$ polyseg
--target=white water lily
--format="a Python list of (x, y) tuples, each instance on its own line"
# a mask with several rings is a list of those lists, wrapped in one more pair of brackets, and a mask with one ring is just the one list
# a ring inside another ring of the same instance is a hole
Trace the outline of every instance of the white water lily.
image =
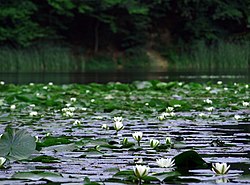
[(178, 108), (182, 106), (179, 104), (174, 104), (174, 108)]
[(48, 86), (44, 86), (43, 89), (46, 90), (48, 89)]
[(161, 121), (165, 119), (165, 116), (161, 114), (162, 115), (158, 116), (158, 119)]
[(235, 114), (234, 119), (238, 120), (242, 118), (241, 117), (240, 115), (236, 115)]
[(206, 99), (202, 101), (205, 103), (210, 104), (214, 103), (211, 101), (213, 100), (207, 99)]
[(230, 166), (231, 165), (227, 165), (227, 163), (213, 163), (212, 166), (212, 171), (217, 174), (220, 175), (227, 174), (229, 170)]
[(0, 157), (0, 167), (3, 166), (6, 161), (6, 158), (2, 157)]
[(67, 112), (63, 112), (63, 116), (68, 117), (73, 117), (74, 115), (74, 113), (70, 111), (65, 111)]
[(159, 140), (154, 139), (150, 139), (150, 146), (153, 148), (155, 148), (159, 146), (160, 142)]
[(29, 113), (29, 116), (33, 117), (38, 115), (38, 112), (34, 111), (33, 111)]
[(223, 89), (226, 91), (228, 91), (228, 88), (226, 87)]
[(210, 112), (212, 112), (214, 109), (214, 107), (207, 107), (204, 109)]
[(243, 101), (242, 104), (242, 105), (246, 107), (249, 106), (249, 102), (247, 102)]
[(208, 115), (203, 113), (199, 113), (199, 117), (204, 118), (208, 117)]
[(49, 82), (48, 85), (52, 86), (53, 84), (53, 82)]
[(115, 117), (113, 118), (114, 122), (122, 122), (123, 120), (123, 118), (121, 117)]
[(142, 132), (136, 132), (132, 134), (133, 138), (137, 141), (139, 146), (140, 146), (140, 142), (142, 138), (143, 134)]
[(30, 82), (32, 83), (29, 83), (30, 86), (34, 86), (34, 83)]
[(11, 112), (12, 111), (16, 109), (16, 105), (11, 105), (10, 108)]
[(147, 176), (149, 172), (150, 168), (150, 167), (143, 165), (136, 165), (133, 169), (135, 176), (140, 179), (143, 177)]
[(0, 81), (0, 85), (4, 85), (6, 83), (4, 81)]
[(35, 106), (35, 104), (30, 104), (29, 107), (34, 108)]
[(175, 109), (172, 107), (167, 107), (166, 110), (166, 112), (171, 112)]
[(123, 129), (124, 127), (123, 123), (121, 122), (116, 121), (113, 126), (114, 126), (114, 128), (116, 131), (117, 132)]
[(249, 88), (249, 87), (248, 83), (246, 86), (245, 84), (245, 88)]
[(217, 84), (220, 85), (224, 82), (221, 81), (217, 81)]
[(75, 120), (73, 123), (73, 125), (81, 125), (81, 121), (79, 120)]
[(174, 166), (175, 164), (175, 160), (170, 158), (164, 159), (166, 158), (159, 158), (161, 159), (156, 159), (156, 161), (157, 165), (163, 168), (170, 168)]
[(106, 130), (110, 129), (109, 128), (107, 124), (102, 124), (101, 128)]
[(71, 98), (70, 99), (71, 102), (76, 102), (76, 98), (73, 97)]
[(204, 88), (208, 91), (211, 90), (211, 87), (208, 86)]

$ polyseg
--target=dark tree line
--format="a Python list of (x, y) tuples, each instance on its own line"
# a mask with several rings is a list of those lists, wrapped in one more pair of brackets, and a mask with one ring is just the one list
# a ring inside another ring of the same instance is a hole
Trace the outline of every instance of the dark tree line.
[(179, 42), (190, 43), (200, 40), (211, 42), (221, 39), (226, 39), (235, 35), (245, 35), (249, 34), (250, 26), (250, 0), (242, 0), (175, 0), (0, 0), (0, 45), (10, 45), (15, 47), (32, 45), (43, 41), (60, 41), (89, 48), (96, 52), (99, 50), (111, 48), (112, 49), (125, 50), (140, 47), (153, 47), (158, 44), (166, 45), (170, 43), (175, 43)]

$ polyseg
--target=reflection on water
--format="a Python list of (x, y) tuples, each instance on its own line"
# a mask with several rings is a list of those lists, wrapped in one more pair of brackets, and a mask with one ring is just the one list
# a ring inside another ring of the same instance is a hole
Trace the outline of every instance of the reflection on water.
[(94, 82), (102, 83), (106, 83), (111, 81), (116, 82), (121, 82), (126, 83), (138, 80), (157, 80), (164, 81), (168, 82), (168, 81), (205, 82), (211, 81), (212, 82), (216, 82), (220, 80), (224, 82), (243, 82), (247, 83), (250, 82), (250, 74), (247, 72), (220, 73), (196, 72), (136, 72), (102, 72), (80, 73), (13, 73), (4, 73), (0, 74), (0, 80), (4, 81), (8, 83), (22, 84), (26, 84), (31, 82), (38, 83), (44, 83), (53, 82), (57, 84), (79, 83), (84, 84)]

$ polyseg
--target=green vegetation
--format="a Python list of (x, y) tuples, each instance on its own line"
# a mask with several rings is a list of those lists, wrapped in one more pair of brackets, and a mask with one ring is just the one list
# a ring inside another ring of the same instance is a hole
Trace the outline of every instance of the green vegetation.
[[(20, 1), (14, 0), (0, 2), (0, 42), (1, 50), (0, 57), (1, 67), (0, 71), (11, 72), (24, 72), (28, 71), (41, 72), (58, 72), (85, 71), (84, 60), (86, 64), (86, 70), (92, 71), (100, 68), (105, 71), (123, 68), (127, 69), (147, 67), (148, 59), (146, 54), (147, 50), (155, 50), (165, 56), (169, 56), (173, 63), (182, 63), (175, 66), (177, 68), (181, 66), (207, 68), (212, 61), (211, 68), (221, 67), (225, 68), (240, 65), (249, 68), (240, 58), (248, 58), (248, 53), (242, 57), (243, 53), (232, 57), (229, 52), (231, 46), (235, 52), (235, 47), (241, 51), (245, 50), (245, 46), (239, 46), (239, 40), (249, 42), (249, 9), (250, 5), (249, 1), (218, 0), (202, 1), (187, 0), (183, 1), (167, 0), (149, 0), (145, 1), (129, 0), (78, 1), (68, 0), (48, 0), (42, 1), (26, 0)], [(42, 50), (36, 48), (42, 43), (58, 43), (50, 51), (45, 44)], [(201, 41), (205, 42), (197, 51), (196, 47)], [(67, 47), (62, 47), (60, 43), (67, 43)], [(99, 62), (99, 57), (104, 55), (104, 59)], [(216, 66), (222, 58), (226, 59)]]
[[(82, 85), (78, 84), (61, 85), (47, 84), (39, 84), (19, 85), (0, 83), (0, 135), (0, 171), (5, 172), (0, 175), (0, 183), (9, 184), (15, 180), (15, 184), (31, 184), (41, 180), (59, 184), (66, 183), (101, 184), (109, 183), (136, 184), (141, 180), (150, 184), (162, 181), (166, 183), (178, 184), (199, 182), (204, 183), (215, 183), (221, 175), (229, 173), (226, 177), (236, 184), (242, 183), (241, 179), (249, 179), (248, 147), (249, 139), (248, 133), (250, 116), (248, 112), (250, 104), (249, 84), (239, 83), (232, 83), (226, 84), (220, 81), (215, 84), (210, 82), (202, 84), (198, 83), (167, 82), (153, 81), (137, 81), (130, 84), (115, 83), (101, 84), (94, 83)], [(135, 140), (135, 132), (140, 136), (140, 140)], [(152, 145), (153, 140), (156, 144)]]
[(166, 55), (171, 61), (169, 66), (172, 70), (185, 71), (216, 71), (225, 70), (229, 71), (238, 70), (247, 71), (249, 70), (250, 52), (250, 42), (236, 43), (224, 42), (220, 42), (216, 45), (208, 46), (203, 42), (200, 42), (188, 50), (191, 50), (189, 54), (184, 48), (179, 53), (173, 52)]

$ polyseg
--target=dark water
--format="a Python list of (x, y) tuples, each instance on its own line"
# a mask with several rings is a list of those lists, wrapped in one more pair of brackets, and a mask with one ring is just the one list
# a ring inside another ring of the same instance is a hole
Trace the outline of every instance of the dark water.
[(138, 80), (152, 80), (169, 81), (202, 82), (206, 82), (210, 81), (212, 82), (223, 81), (224, 83), (231, 82), (242, 82), (246, 83), (250, 82), (250, 73), (247, 71), (238, 71), (230, 72), (226, 71), (222, 72), (139, 72), (133, 71), (131, 72), (102, 72), (80, 73), (4, 73), (0, 74), (0, 80), (4, 81), (7, 83), (21, 84), (34, 83), (44, 83), (53, 82), (57, 84), (62, 84), (77, 83), (84, 84), (93, 82), (102, 83), (106, 83), (111, 81), (116, 82), (120, 82), (127, 83)]

